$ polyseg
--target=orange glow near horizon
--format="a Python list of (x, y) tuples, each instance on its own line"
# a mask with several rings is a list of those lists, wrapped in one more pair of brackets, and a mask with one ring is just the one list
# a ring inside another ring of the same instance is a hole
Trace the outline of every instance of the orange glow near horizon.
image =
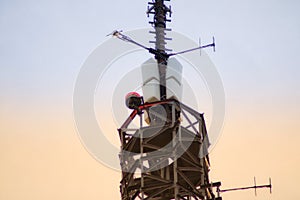
[[(121, 177), (120, 173), (105, 166), (96, 161), (86, 150), (81, 143), (77, 133), (71, 112), (64, 112), (61, 116), (51, 115), (41, 117), (36, 113), (26, 117), (25, 113), (15, 111), (16, 115), (1, 117), (2, 124), (0, 138), (1, 165), (0, 170), (0, 199), (16, 200), (21, 198), (28, 199), (119, 199), (119, 182)], [(293, 120), (295, 116), (291, 116), (291, 119), (287, 118), (276, 117), (263, 112), (259, 118), (256, 113), (246, 115), (237, 109), (228, 114), (221, 137), (210, 155), (211, 163), (210, 181), (221, 181), (223, 189), (227, 188), (252, 185), (254, 175), (257, 179), (257, 184), (267, 184), (270, 176), (273, 182), (273, 194), (269, 195), (267, 190), (258, 190), (258, 196), (254, 197), (254, 191), (231, 192), (223, 194), (224, 199), (238, 200), (242, 197), (247, 200), (258, 199), (281, 199), (289, 196), (290, 191), (296, 188), (300, 174), (298, 170), (300, 166), (299, 147), (300, 136), (296, 133), (299, 131), (297, 123)], [(296, 198), (300, 196), (295, 191), (290, 197)], [(117, 135), (117, 131), (109, 133)]]

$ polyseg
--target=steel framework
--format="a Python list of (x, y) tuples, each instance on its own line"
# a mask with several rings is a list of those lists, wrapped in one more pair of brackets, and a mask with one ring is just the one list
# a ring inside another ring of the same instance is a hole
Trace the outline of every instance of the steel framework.
[[(209, 170), (209, 158), (207, 153), (207, 149), (209, 145), (205, 123), (203, 115), (183, 104), (175, 100), (166, 100), (152, 103), (146, 103), (140, 106), (138, 110), (134, 110), (119, 130), (119, 134), (122, 146), (120, 156), (121, 166), (123, 171), (120, 189), (123, 200), (146, 199), (160, 200), (179, 199), (222, 199), (215, 197), (212, 191), (212, 187), (220, 186), (220, 183), (210, 183), (208, 174)], [(156, 112), (152, 112), (152, 118), (156, 117), (167, 123), (160, 123), (147, 125), (143, 125), (143, 112), (148, 111), (151, 107), (162, 106), (169, 109), (169, 115), (165, 117)], [(136, 129), (128, 128), (136, 116), (140, 118), (140, 127)], [(187, 122), (183, 127), (181, 122), (183, 120)], [(178, 112), (180, 112), (182, 117), (178, 117)]]

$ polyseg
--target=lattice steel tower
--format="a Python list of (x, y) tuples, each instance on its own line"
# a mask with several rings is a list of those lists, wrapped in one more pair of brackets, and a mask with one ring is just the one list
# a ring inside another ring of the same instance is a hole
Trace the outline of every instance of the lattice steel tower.
[[(219, 187), (221, 183), (211, 183), (209, 179), (209, 159), (207, 151), (209, 144), (205, 123), (203, 115), (183, 104), (174, 96), (168, 97), (166, 78), (169, 57), (197, 49), (215, 46), (214, 42), (208, 45), (189, 50), (176, 53), (167, 53), (166, 42), (171, 39), (166, 37), (166, 32), (171, 30), (167, 28), (167, 23), (171, 21), (168, 17), (171, 17), (171, 6), (166, 5), (166, 0), (154, 0), (149, 3), (147, 12), (148, 16), (153, 16), (153, 21), (149, 22), (154, 27), (154, 31), (149, 31), (155, 35), (155, 48), (148, 48), (136, 42), (130, 38), (117, 31), (112, 34), (125, 41), (133, 43), (147, 50), (155, 56), (159, 79), (159, 97), (145, 100), (136, 93), (130, 93), (126, 98), (126, 105), (133, 110), (129, 117), (118, 130), (121, 143), (120, 162), (122, 170), (122, 178), (120, 188), (122, 200), (146, 199), (159, 200), (181, 199), (186, 200), (199, 199), (221, 199), (221, 197), (216, 197), (211, 189), (214, 187)], [(130, 125), (135, 118), (139, 118), (140, 128), (130, 128)], [(187, 125), (183, 125), (181, 121), (185, 121)]]

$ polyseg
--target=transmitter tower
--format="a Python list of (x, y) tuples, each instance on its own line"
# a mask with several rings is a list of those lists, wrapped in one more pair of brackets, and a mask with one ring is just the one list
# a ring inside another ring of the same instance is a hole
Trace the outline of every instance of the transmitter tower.
[[(143, 97), (135, 92), (129, 93), (126, 97), (126, 105), (133, 111), (118, 130), (121, 144), (121, 148), (119, 156), (122, 173), (122, 177), (120, 184), (121, 200), (223, 200), (219, 193), (237, 190), (252, 189), (262, 188), (266, 187), (271, 189), (271, 182), (267, 185), (256, 186), (255, 180), (255, 186), (220, 190), (221, 182), (211, 182), (209, 178), (210, 164), (208, 150), (210, 144), (203, 114), (200, 113), (181, 102), (180, 103), (181, 78), (182, 67), (176, 59), (171, 57), (180, 54), (211, 47), (215, 50), (215, 46), (214, 37), (212, 43), (172, 54), (171, 50), (166, 48), (167, 41), (173, 40), (167, 37), (167, 32), (172, 30), (166, 27), (171, 20), (172, 10), (170, 5), (167, 5), (170, 0), (153, 0), (148, 3), (147, 15), (153, 17), (149, 23), (155, 28), (149, 33), (154, 34), (155, 40), (149, 42), (155, 44), (154, 48), (147, 47), (137, 42), (118, 31), (112, 32), (112, 35), (124, 41), (139, 46), (154, 55), (154, 59), (147, 60), (142, 66), (143, 81)], [(132, 127), (133, 121), (139, 121), (139, 127)], [(156, 85), (152, 83), (156, 81)]]
[[(166, 80), (169, 57), (182, 53), (198, 49), (215, 46), (214, 42), (208, 45), (185, 51), (176, 53), (167, 53), (172, 50), (166, 48), (167, 41), (172, 40), (166, 36), (166, 32), (172, 30), (167, 27), (167, 23), (172, 21), (170, 18), (172, 13), (171, 6), (166, 5), (167, 0), (154, 0), (148, 3), (148, 8), (147, 13), (149, 17), (153, 15), (153, 19), (149, 22), (155, 29), (149, 33), (154, 34), (155, 41), (149, 41), (155, 44), (155, 48), (148, 48), (136, 42), (118, 31), (111, 33), (120, 39), (137, 45), (147, 50), (154, 55), (159, 78), (158, 97), (145, 100), (136, 93), (127, 94), (126, 101), (127, 106), (133, 110), (130, 115), (124, 123), (118, 130), (121, 143), (120, 163), (122, 170), (122, 178), (120, 188), (122, 200), (148, 199), (151, 200), (169, 200), (173, 199), (192, 200), (213, 199), (220, 200), (222, 197), (216, 197), (212, 191), (212, 187), (220, 186), (221, 182), (215, 183), (211, 183), (209, 179), (209, 159), (207, 151), (209, 144), (205, 122), (203, 115), (194, 110), (177, 100), (176, 96), (169, 97), (167, 90), (168, 86)], [(140, 127), (136, 129), (128, 128), (135, 118), (140, 118)], [(181, 121), (184, 120), (188, 122), (188, 126), (182, 126)]]

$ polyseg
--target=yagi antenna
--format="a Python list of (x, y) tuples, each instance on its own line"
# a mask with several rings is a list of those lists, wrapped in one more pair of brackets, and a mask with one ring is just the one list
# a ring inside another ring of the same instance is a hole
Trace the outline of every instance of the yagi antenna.
[(233, 188), (221, 190), (222, 189), (217, 189), (218, 193), (230, 192), (231, 191), (245, 190), (254, 189), (255, 191), (255, 196), (257, 196), (257, 189), (264, 188), (269, 188), (270, 190), (270, 195), (272, 192), (272, 185), (271, 178), (269, 178), (269, 184), (263, 185), (256, 185), (256, 179), (254, 176), (254, 186), (245, 187)]

